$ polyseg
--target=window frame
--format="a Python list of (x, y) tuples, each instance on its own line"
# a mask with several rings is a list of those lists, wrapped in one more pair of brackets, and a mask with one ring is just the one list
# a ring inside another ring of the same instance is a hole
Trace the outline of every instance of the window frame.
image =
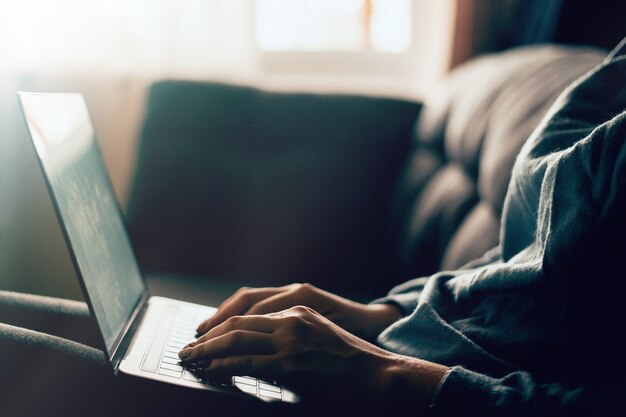
[(403, 52), (383, 52), (370, 49), (355, 51), (345, 50), (307, 51), (303, 50), (285, 51), (264, 50), (259, 46), (256, 36), (256, 16), (258, 4), (254, 0), (252, 10), (252, 40), (263, 73), (270, 76), (286, 75), (291, 76), (312, 76), (325, 77), (350, 76), (393, 78), (407, 78), (413, 73), (413, 61), (418, 43), (416, 40), (416, 19), (419, 8), (416, 1), (411, 3), (411, 38), (409, 47)]

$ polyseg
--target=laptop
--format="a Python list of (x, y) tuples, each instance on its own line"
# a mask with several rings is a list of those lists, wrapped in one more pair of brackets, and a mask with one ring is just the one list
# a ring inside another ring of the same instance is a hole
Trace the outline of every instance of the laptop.
[(82, 95), (73, 93), (47, 94), (18, 92), (24, 117), (78, 276), (92, 315), (96, 319), (102, 338), (104, 350), (115, 374), (121, 373), (202, 390), (209, 390), (244, 396), (253, 396), (264, 401), (300, 402), (298, 395), (278, 383), (245, 376), (235, 376), (217, 381), (209, 380), (195, 365), (185, 366), (177, 359), (180, 349), (194, 339), (196, 325), (216, 312), (215, 308), (167, 298), (151, 296), (136, 261), (125, 227), (122, 213), (111, 187), (87, 108)]

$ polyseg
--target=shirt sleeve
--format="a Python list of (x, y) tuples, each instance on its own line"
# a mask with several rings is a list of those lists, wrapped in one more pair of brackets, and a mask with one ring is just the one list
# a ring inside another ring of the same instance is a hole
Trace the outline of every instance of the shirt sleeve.
[(403, 316), (409, 315), (418, 305), (420, 295), (429, 278), (425, 277), (414, 279), (392, 289), (387, 296), (376, 299), (369, 304), (392, 304), (398, 307), (401, 311)]
[[(420, 296), (424, 288), (430, 277), (421, 277), (409, 281), (393, 288), (388, 295), (374, 300), (370, 304), (393, 304), (400, 308), (404, 317), (408, 315), (418, 306)], [(443, 273), (457, 275), (465, 273), (474, 269), (479, 268), (499, 260), (500, 258), (500, 248), (496, 247), (486, 252), (482, 257), (465, 265), (456, 271)]]
[(597, 386), (570, 386), (558, 383), (538, 383), (532, 375), (526, 372), (515, 372), (498, 379), (474, 372), (459, 366), (452, 368), (444, 377), (431, 403), (430, 415), (434, 417), (443, 416), (467, 416), (467, 410), (472, 410), (472, 415), (478, 415), (482, 417), (499, 416), (513, 417), (556, 416), (623, 416), (626, 409), (626, 385), (608, 386), (599, 380)]

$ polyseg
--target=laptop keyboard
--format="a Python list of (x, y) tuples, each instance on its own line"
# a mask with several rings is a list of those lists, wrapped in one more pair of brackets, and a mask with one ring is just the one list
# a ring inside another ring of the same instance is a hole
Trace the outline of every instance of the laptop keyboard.
[(248, 394), (257, 396), (265, 400), (283, 400), (283, 388), (276, 383), (246, 376), (235, 376), (222, 380), (209, 380), (202, 374), (202, 370), (196, 364), (182, 365), (177, 353), (187, 344), (195, 339), (195, 326), (205, 317), (197, 315), (197, 310), (178, 308), (177, 311), (166, 315), (153, 341), (144, 358), (141, 369), (164, 376), (177, 379), (182, 379), (218, 387), (222, 389), (230, 389), (239, 390)]

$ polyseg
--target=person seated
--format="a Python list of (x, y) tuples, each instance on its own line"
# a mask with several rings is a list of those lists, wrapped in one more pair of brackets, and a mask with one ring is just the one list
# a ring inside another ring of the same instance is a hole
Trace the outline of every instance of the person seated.
[(341, 398), (352, 396), (364, 404), (438, 415), (535, 415), (592, 415), (624, 412), (626, 392), (622, 376), (626, 373), (623, 296), (626, 289), (626, 272), (622, 243), (626, 234), (626, 38), (607, 58), (605, 62), (566, 90), (522, 149), (515, 165), (504, 208), (499, 246), (460, 270), (440, 272), (430, 277), (418, 278), (395, 287), (388, 295), (365, 306), (304, 283), (275, 288), (242, 288), (225, 301), (214, 315), (198, 326), (198, 338), (178, 353), (182, 361), (198, 363), (209, 375), (243, 374), (280, 380), (313, 402), (329, 398), (329, 392), (341, 392)]

